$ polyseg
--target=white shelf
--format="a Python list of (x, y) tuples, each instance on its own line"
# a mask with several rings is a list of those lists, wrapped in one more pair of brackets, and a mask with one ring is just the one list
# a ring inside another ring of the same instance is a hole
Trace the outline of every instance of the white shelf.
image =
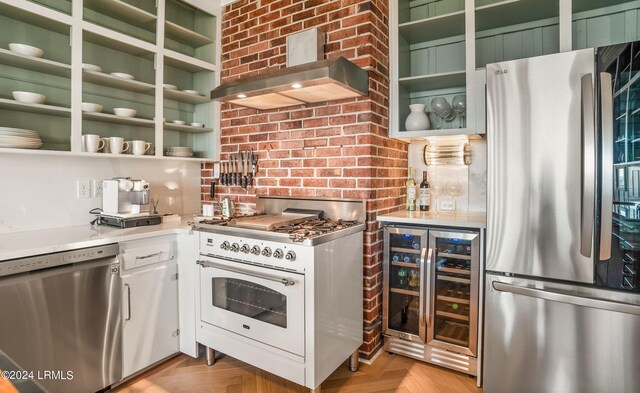
[(165, 31), (167, 38), (183, 43), (195, 48), (203, 46), (209, 44), (213, 43), (214, 41), (208, 37), (202, 34), (196, 32), (173, 22), (167, 20), (165, 23)]
[(140, 156), (127, 154), (92, 153), (83, 152), (81, 153), (73, 153), (69, 151), (34, 149), (4, 148), (0, 148), (0, 154), (24, 154), (40, 156), (53, 156), (76, 157), (101, 158), (106, 159), (110, 158), (115, 159), (135, 159), (158, 160), (192, 161), (205, 162), (211, 162), (214, 160), (210, 158), (186, 157), (157, 156), (155, 155), (144, 155)]
[(51, 60), (18, 54), (9, 50), (0, 48), (0, 64), (3, 64), (19, 68), (65, 77), (70, 77), (71, 73), (71, 66), (63, 63), (56, 62)]
[(69, 108), (57, 106), (42, 104), (33, 104), (23, 103), (10, 99), (0, 98), (0, 109), (7, 109), (17, 111), (48, 115), (64, 117), (70, 117), (71, 113), (71, 109)]
[(476, 7), (475, 12), (476, 32), (484, 31), (509, 26), (550, 18), (558, 18), (559, 14), (558, 0), (506, 0)]
[(114, 76), (106, 73), (84, 70), (83, 71), (83, 81), (101, 85), (136, 92), (152, 95), (155, 93), (155, 86), (151, 84), (134, 80), (126, 79)]
[(146, 11), (119, 0), (84, 0), (84, 5), (88, 8), (108, 16), (116, 17), (123, 21), (131, 23), (139, 26), (149, 24), (157, 19), (155, 15)]
[(83, 36), (84, 40), (116, 50), (145, 58), (153, 58), (156, 47), (154, 44), (135, 38), (86, 21), (82, 21), (83, 31)]
[(83, 119), (88, 120), (98, 121), (117, 124), (122, 124), (134, 126), (153, 128), (155, 127), (155, 122), (150, 119), (139, 118), (133, 117), (134, 118), (119, 116), (112, 114), (93, 112), (88, 112), (84, 111), (83, 114)]
[(411, 44), (422, 42), (431, 41), (453, 36), (464, 35), (465, 31), (465, 10), (452, 13), (400, 24), (399, 29), (400, 34)]
[(414, 92), (421, 91), (441, 89), (452, 87), (466, 86), (466, 72), (464, 71), (458, 71), (419, 76), (405, 77), (399, 79), (399, 83), (410, 92)]
[(192, 72), (211, 71), (215, 71), (215, 65), (211, 63), (182, 54), (178, 52), (167, 49), (165, 49), (165, 63), (170, 66)]
[[(446, 136), (469, 135), (472, 140), (475, 136), (475, 131), (467, 128), (456, 128), (452, 129), (435, 129), (416, 131), (401, 131), (397, 132), (394, 138), (401, 139), (408, 141), (415, 140), (422, 140), (426, 137), (439, 136)], [(480, 136), (476, 137), (480, 139)]]
[(64, 34), (69, 35), (72, 22), (72, 17), (63, 13), (35, 3), (25, 0), (12, 0), (10, 5), (0, 1), (0, 15), (5, 15), (22, 21), (26, 23), (38, 26), (43, 28), (49, 30)]
[(214, 131), (212, 128), (200, 127), (195, 127), (188, 125), (180, 125), (169, 122), (164, 122), (164, 130), (177, 131), (195, 133), (206, 133)]
[(187, 103), (196, 104), (212, 102), (210, 98), (200, 95), (190, 94), (183, 91), (172, 89), (164, 89), (164, 98)]

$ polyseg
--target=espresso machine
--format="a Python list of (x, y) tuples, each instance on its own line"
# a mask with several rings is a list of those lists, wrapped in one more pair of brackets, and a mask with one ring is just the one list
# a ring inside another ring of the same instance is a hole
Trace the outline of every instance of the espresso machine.
[(102, 207), (101, 212), (98, 216), (98, 223), (101, 225), (108, 225), (126, 228), (160, 224), (162, 221), (161, 216), (157, 214), (151, 214), (149, 211), (150, 200), (149, 195), (150, 190), (149, 183), (144, 180), (136, 179), (132, 179), (128, 177), (120, 177), (106, 180), (103, 180)]

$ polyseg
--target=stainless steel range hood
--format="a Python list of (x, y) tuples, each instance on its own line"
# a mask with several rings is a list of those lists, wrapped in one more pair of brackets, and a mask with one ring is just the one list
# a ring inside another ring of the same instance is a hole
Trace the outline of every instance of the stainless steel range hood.
[[(317, 102), (329, 101), (368, 95), (368, 74), (365, 70), (343, 57), (333, 59), (312, 61), (265, 73), (260, 75), (235, 80), (223, 84), (211, 91), (210, 96), (213, 100), (232, 103), (242, 106), (263, 110), (279, 108)], [(300, 56), (308, 56), (311, 52), (316, 59), (323, 57), (324, 35), (316, 30), (311, 30), (300, 33), (300, 41), (294, 36), (287, 37), (287, 64), (292, 64), (291, 56), (298, 56), (294, 63), (301, 63)], [(309, 33), (313, 34), (314, 39), (308, 40)]]

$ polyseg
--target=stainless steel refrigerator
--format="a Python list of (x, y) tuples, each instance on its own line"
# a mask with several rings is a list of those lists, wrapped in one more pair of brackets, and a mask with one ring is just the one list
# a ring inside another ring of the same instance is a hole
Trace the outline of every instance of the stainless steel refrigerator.
[(484, 389), (485, 393), (506, 392), (640, 392), (640, 281), (637, 274), (640, 262), (640, 42), (583, 50), (487, 65), (488, 207), (484, 366)]

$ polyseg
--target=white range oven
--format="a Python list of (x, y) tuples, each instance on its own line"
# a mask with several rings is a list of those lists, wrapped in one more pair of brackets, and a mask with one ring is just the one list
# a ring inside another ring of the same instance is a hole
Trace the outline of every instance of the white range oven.
[[(366, 204), (360, 200), (313, 200), (301, 198), (259, 197), (257, 207), (261, 214), (218, 224), (211, 222), (196, 223), (192, 228), (200, 232), (200, 248), (197, 263), (199, 283), (196, 311), (196, 340), (207, 347), (207, 364), (215, 364), (215, 350), (314, 390), (349, 357), (352, 370), (357, 369), (358, 350), (362, 343), (363, 331), (363, 237)], [(260, 223), (278, 222), (259, 228)]]
[(210, 255), (201, 255), (199, 261), (200, 267), (201, 320), (205, 322), (223, 329), (235, 332), (240, 335), (300, 356), (304, 356), (304, 343), (305, 279), (304, 272), (293, 272), (272, 267), (264, 267), (251, 262)]

